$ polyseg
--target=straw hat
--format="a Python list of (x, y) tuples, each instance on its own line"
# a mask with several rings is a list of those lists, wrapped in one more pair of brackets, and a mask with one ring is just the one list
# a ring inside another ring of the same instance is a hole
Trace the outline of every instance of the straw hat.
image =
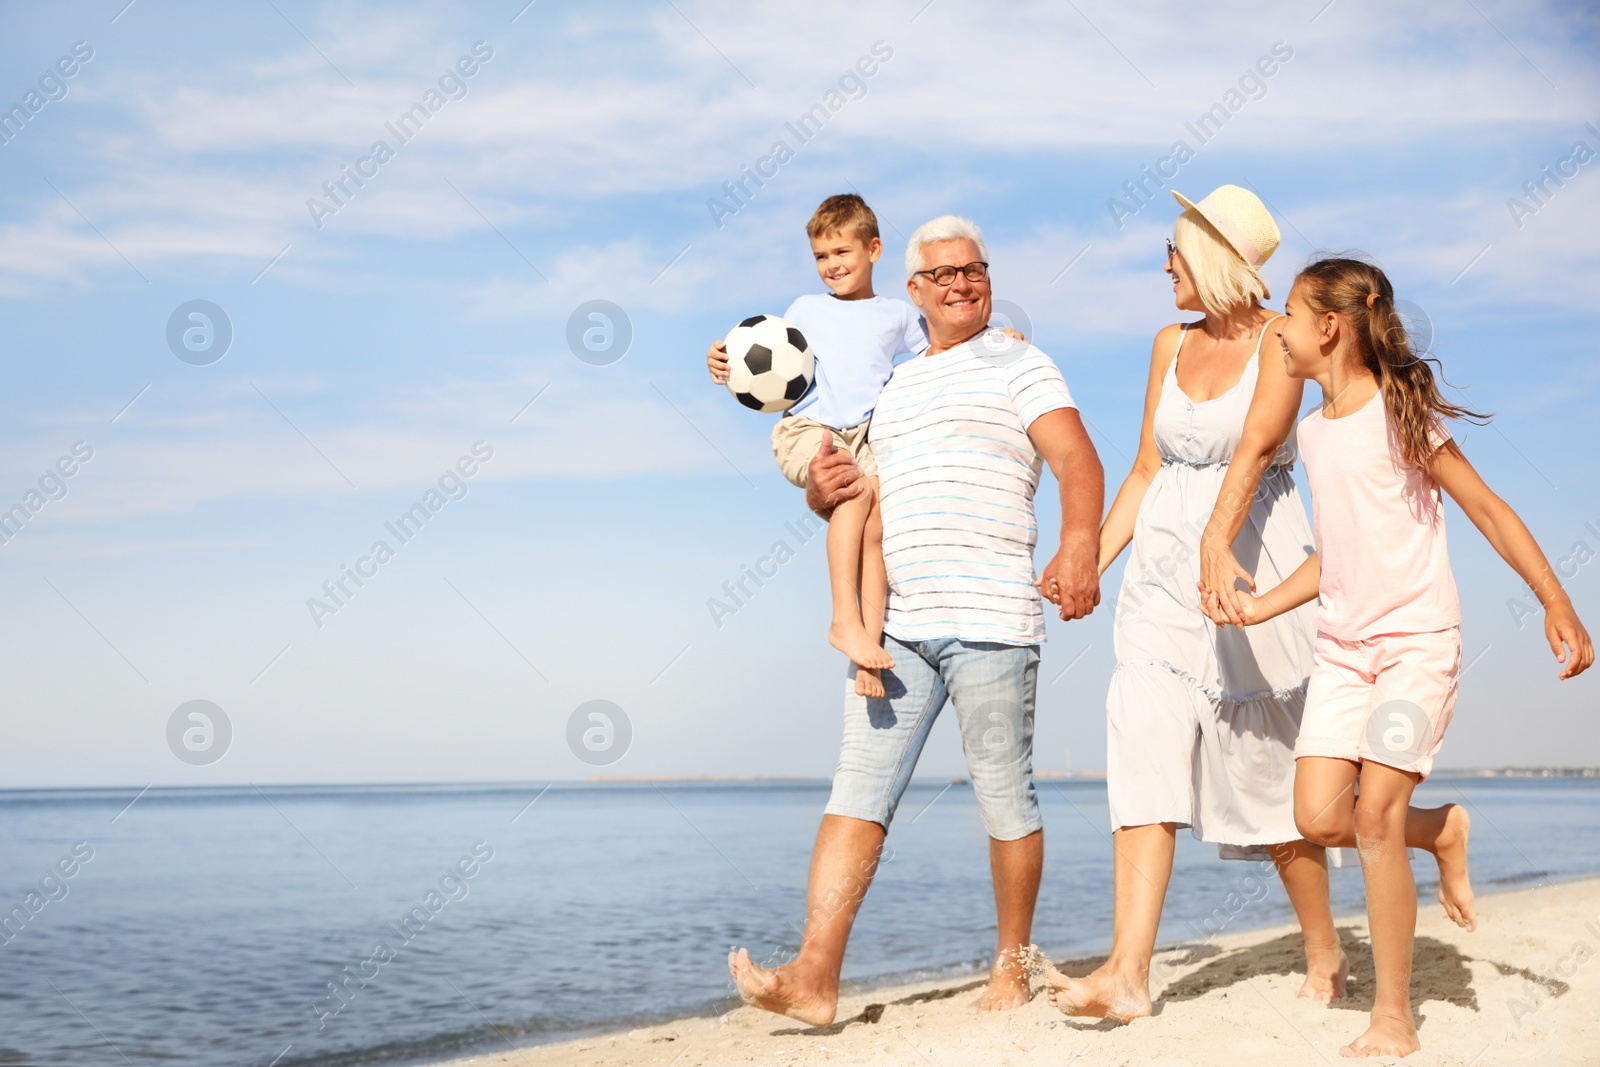
[(1263, 202), (1249, 190), (1231, 184), (1218, 187), (1197, 203), (1173, 190), (1172, 195), (1185, 209), (1193, 209), (1215, 227), (1249, 266), (1259, 269), (1271, 256), (1281, 241), (1280, 231)]

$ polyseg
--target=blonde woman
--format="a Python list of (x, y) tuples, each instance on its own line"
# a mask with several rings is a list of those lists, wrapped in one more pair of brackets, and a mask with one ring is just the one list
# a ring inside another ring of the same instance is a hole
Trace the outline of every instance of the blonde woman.
[(1294, 747), (1314, 650), (1309, 606), (1252, 629), (1218, 628), (1200, 609), (1201, 554), (1208, 543), (1231, 544), (1239, 563), (1267, 589), (1292, 573), (1312, 550), (1312, 532), (1291, 475), (1294, 452), (1290, 437), (1301, 402), (1303, 382), (1289, 378), (1276, 348), (1263, 359), (1262, 339), (1277, 315), (1261, 305), (1270, 295), (1259, 270), (1280, 242), (1278, 229), (1259, 197), (1227, 184), (1197, 203), (1173, 193), (1185, 209), (1176, 221), (1165, 264), (1179, 310), (1203, 313), (1199, 321), (1166, 326), (1154, 338), (1138, 455), (1100, 530), (1099, 566), (1102, 572), (1132, 543), (1116, 608), (1114, 634), (1118, 663), (1108, 693), (1108, 790), (1114, 834), (1115, 920), (1111, 956), (1086, 978), (1050, 975), (1051, 999), (1066, 1013), (1126, 1021), (1151, 1014), (1149, 972), (1180, 825), (1220, 847), (1224, 858), (1267, 858), (1275, 864), (1305, 934), (1307, 975), (1299, 996), (1326, 1002), (1344, 995), (1348, 967), (1331, 919), (1325, 850), (1301, 839), (1293, 815)]

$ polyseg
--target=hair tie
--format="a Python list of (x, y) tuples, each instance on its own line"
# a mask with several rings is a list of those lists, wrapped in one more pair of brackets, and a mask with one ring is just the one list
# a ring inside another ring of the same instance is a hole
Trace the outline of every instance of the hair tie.
[(1366, 301), (1366, 305), (1369, 310), (1373, 309), (1379, 297), (1378, 292), (1370, 292), (1367, 296)]

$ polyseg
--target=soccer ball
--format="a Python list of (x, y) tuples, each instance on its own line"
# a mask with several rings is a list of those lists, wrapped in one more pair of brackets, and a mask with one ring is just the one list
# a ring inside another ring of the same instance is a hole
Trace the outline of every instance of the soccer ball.
[(811, 387), (814, 377), (814, 358), (802, 333), (785, 319), (771, 315), (756, 315), (742, 321), (728, 333), (725, 344), (729, 359), (728, 389), (740, 403), (752, 409), (767, 413), (785, 411), (802, 398)]

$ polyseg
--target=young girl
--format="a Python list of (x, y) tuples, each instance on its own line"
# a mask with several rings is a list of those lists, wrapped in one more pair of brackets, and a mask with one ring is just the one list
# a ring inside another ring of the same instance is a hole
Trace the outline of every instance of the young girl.
[[(1325, 258), (1298, 275), (1276, 331), (1290, 376), (1317, 381), (1324, 401), (1301, 421), (1298, 436), (1313, 500), (1316, 553), (1275, 589), (1236, 601), (1244, 623), (1252, 625), (1319, 598), (1315, 660), (1296, 749), (1295, 818), (1304, 837), (1324, 845), (1358, 847), (1365, 883), (1376, 983), (1370, 1026), (1340, 1052), (1346, 1056), (1406, 1055), (1419, 1049), (1409, 994), (1417, 902), (1406, 845), (1437, 850), (1450, 828), (1429, 811), (1407, 811), (1413, 789), (1429, 772), (1454, 708), (1460, 666), (1459, 605), (1448, 559), (1440, 489), (1444, 490), (1537, 595), (1545, 610), (1546, 636), (1568, 679), (1593, 663), (1592, 643), (1547, 560), (1519, 517), (1486, 486), (1445, 429), (1443, 419), (1485, 418), (1442, 397), (1431, 363), (1411, 351), (1388, 278), (1375, 266), (1348, 258)], [(1456, 897), (1451, 918), (1470, 926), (1470, 897)], [(1226, 621), (1216, 590), (1204, 590), (1208, 615)], [(1465, 882), (1465, 870), (1447, 872), (1441, 861), (1441, 898), (1450, 910), (1446, 873)]]

